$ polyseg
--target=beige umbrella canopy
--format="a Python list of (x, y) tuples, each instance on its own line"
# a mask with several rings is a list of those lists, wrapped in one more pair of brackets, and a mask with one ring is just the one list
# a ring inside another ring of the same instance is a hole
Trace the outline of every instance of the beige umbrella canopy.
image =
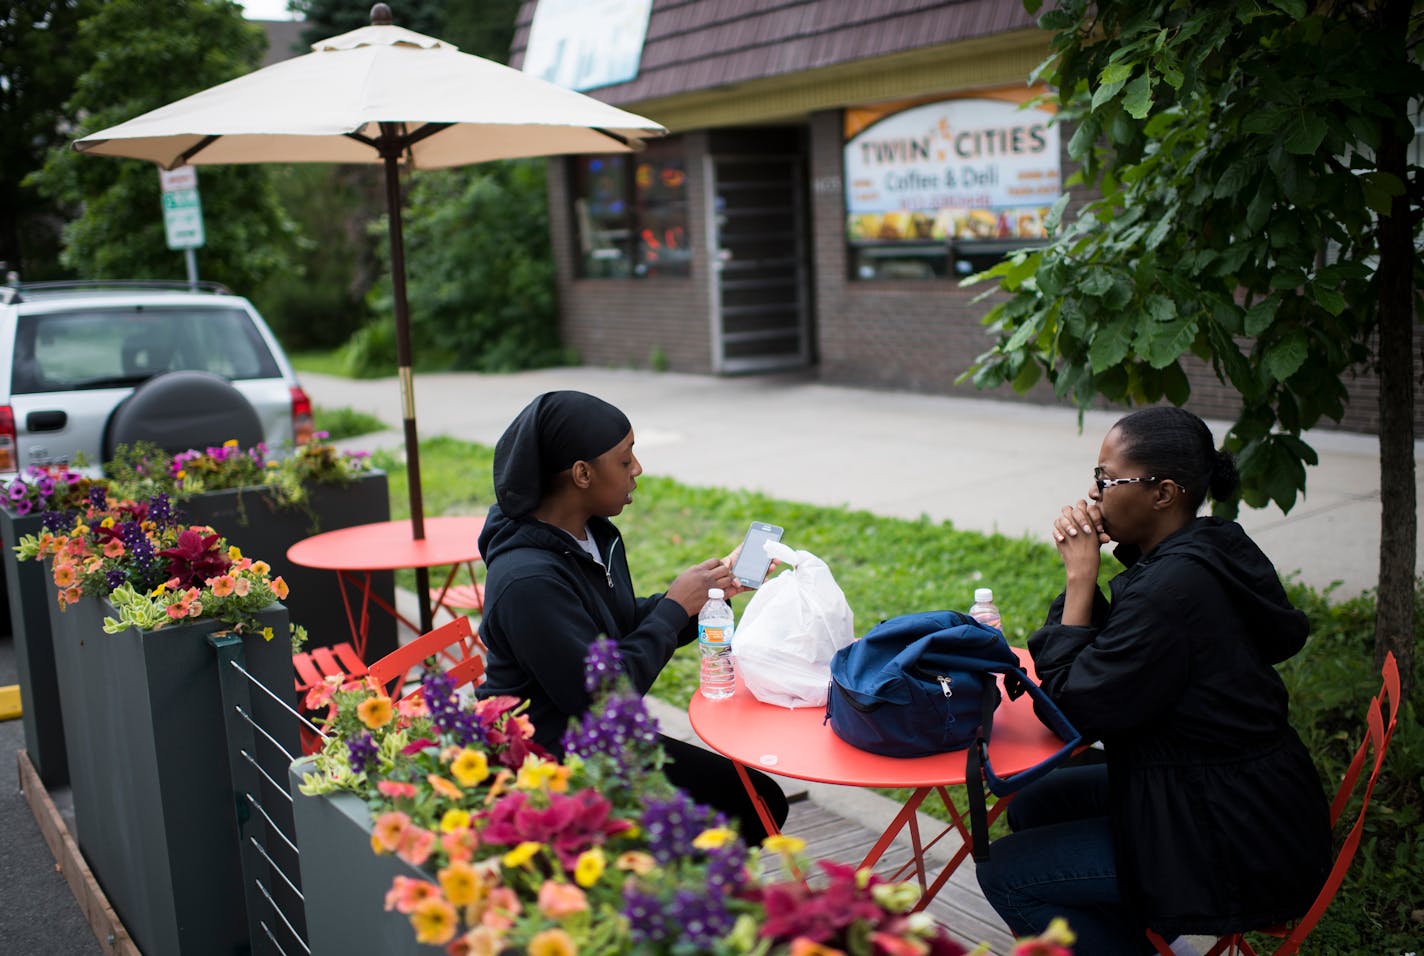
[[(413, 533), (424, 538), (400, 208), (399, 167), (435, 169), (499, 159), (567, 154), (625, 152), (640, 149), (642, 140), (668, 132), (656, 123), (502, 65), (464, 53), (448, 43), (394, 26), (386, 3), (372, 7), (372, 25), (314, 44), (312, 53), (266, 67), (75, 141), (74, 149), (91, 154), (146, 159), (163, 166), (280, 162), (375, 163), (384, 164), (390, 230), (398, 357)], [(431, 626), (427, 583), (422, 574), (418, 586), (423, 630)]]

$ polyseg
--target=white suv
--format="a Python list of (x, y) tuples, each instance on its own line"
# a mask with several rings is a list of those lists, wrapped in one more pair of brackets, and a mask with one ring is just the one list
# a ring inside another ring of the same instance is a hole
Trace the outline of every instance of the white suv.
[(275, 452), (311, 439), (311, 405), (274, 335), (250, 302), (213, 283), (91, 281), (0, 285), (0, 481), (33, 465), (71, 464), (79, 452), (91, 467), (110, 459), (115, 444), (147, 439), (176, 451), (237, 438), (245, 446), (262, 440)]

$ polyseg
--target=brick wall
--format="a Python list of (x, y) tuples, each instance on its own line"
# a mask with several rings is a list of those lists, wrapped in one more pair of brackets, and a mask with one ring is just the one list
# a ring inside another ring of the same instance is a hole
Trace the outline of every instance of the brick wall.
[(557, 274), (560, 330), (564, 346), (573, 349), (584, 365), (649, 368), (654, 353), (662, 353), (670, 370), (707, 374), (711, 369), (708, 271), (704, 237), (706, 232), (704, 171), (701, 158), (706, 152), (706, 134), (694, 133), (682, 138), (687, 148), (688, 231), (695, 252), (690, 274), (687, 278), (578, 279), (575, 260), (577, 231), (572, 219), (567, 160), (556, 158), (549, 161), (549, 188), (551, 235)]

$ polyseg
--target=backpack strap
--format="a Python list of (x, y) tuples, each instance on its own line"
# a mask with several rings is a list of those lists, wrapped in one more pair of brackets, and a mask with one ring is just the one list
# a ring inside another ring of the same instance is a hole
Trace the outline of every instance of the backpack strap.
[(1007, 778), (999, 777), (993, 770), (988, 755), (988, 739), (995, 703), (993, 694), (983, 693), (981, 723), (966, 754), (966, 787), (969, 810), (973, 859), (978, 863), (989, 859), (989, 845), (985, 785), (997, 796), (1003, 797), (1044, 776), (1069, 756), (1081, 741), (1081, 735), (1046, 693), (1021, 668), (985, 667), (1004, 674), (1011, 679), (1015, 677), (1041, 707), (1035, 708), (1037, 714), (1065, 743), (1059, 750), (1046, 759)]

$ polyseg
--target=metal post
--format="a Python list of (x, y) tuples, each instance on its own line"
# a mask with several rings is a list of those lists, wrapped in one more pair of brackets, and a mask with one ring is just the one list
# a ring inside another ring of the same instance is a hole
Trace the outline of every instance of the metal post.
[(198, 285), (198, 275), (195, 250), (190, 247), (184, 249), (184, 255), (189, 286), (193, 291), (197, 291)]

